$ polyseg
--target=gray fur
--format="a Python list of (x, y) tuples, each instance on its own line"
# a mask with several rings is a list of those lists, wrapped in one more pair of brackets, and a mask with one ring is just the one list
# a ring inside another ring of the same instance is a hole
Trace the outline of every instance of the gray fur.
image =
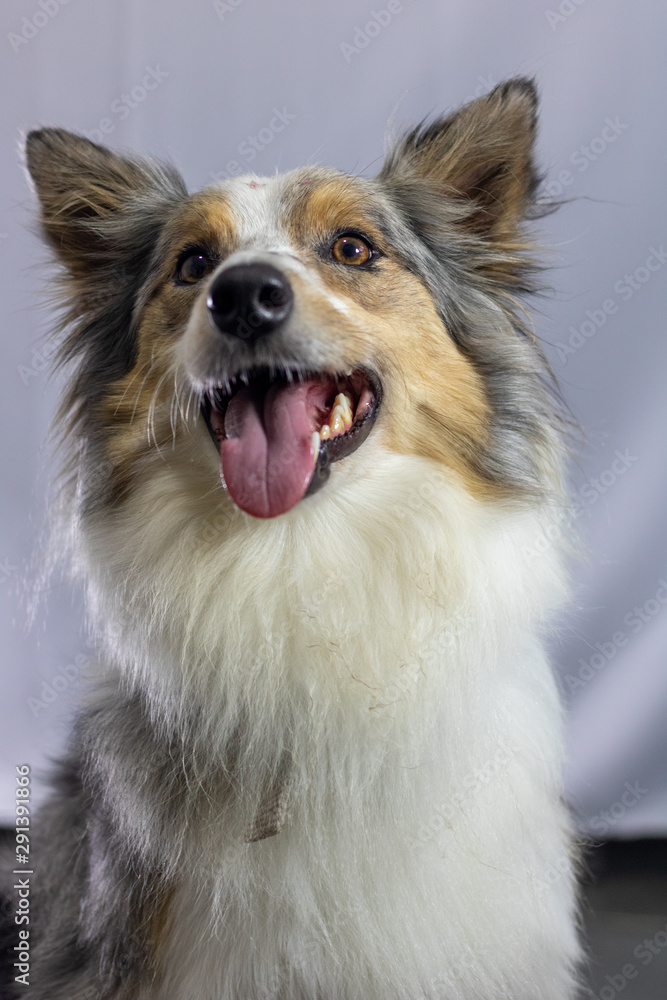
[[(172, 887), (190, 824), (213, 821), (210, 803), (225, 801), (219, 790), (232, 787), (234, 746), (225, 761), (207, 758), (206, 720), (185, 718), (182, 729), (154, 722), (140, 696), (110, 688), (80, 715), (67, 757), (59, 766), (53, 797), (36, 818), (32, 844), (35, 872), (31, 933), (31, 987), (19, 991), (28, 1000), (120, 1000), (131, 997), (152, 975), (148, 942), (153, 914)], [(519, 249), (505, 247), (489, 233), (496, 220), (468, 225), (486, 191), (497, 183), (499, 162), (459, 200), (443, 196), (435, 180), (420, 173), (420, 151), (447, 136), (454, 117), (414, 131), (395, 147), (377, 180), (361, 181), (376, 204), (378, 221), (406, 266), (415, 271), (434, 297), (447, 330), (483, 376), (493, 412), (492, 438), (478, 470), (485, 478), (520, 493), (539, 493), (545, 481), (541, 466), (553, 445), (556, 403), (544, 357), (523, 326), (507, 295), (530, 290), (535, 266)], [(69, 301), (60, 360), (77, 365), (63, 405), (73, 446), (72, 474), (85, 462), (89, 507), (99, 507), (105, 492), (105, 473), (93, 406), (110, 382), (128, 371), (133, 361), (135, 303), (151, 279), (160, 232), (187, 194), (175, 171), (121, 158), (59, 130), (42, 130), (28, 136), (28, 165), (39, 189), (60, 169), (63, 184), (80, 184), (84, 174), (111, 189), (113, 206), (95, 216), (83, 197), (64, 221), (45, 211), (44, 234), (69, 270), (64, 286)], [(510, 141), (533, 145), (535, 93), (527, 80), (498, 87), (494, 100), (526, 100), (528, 128)], [(537, 179), (531, 170), (523, 213), (533, 211)], [(2, 875), (1, 892), (12, 899), (12, 876)], [(2, 1000), (12, 998), (10, 983), (0, 984)]]

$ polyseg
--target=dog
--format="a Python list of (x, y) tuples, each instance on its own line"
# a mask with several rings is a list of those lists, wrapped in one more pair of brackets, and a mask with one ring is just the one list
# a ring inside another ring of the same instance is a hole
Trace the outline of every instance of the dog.
[[(538, 285), (539, 266), (526, 222), (544, 212), (533, 154), (538, 99), (533, 81), (515, 77), (451, 114), (424, 122), (394, 142), (378, 176), (369, 179), (315, 166), (272, 177), (238, 176), (191, 195), (172, 167), (119, 154), (59, 128), (28, 133), (25, 160), (40, 203), (43, 234), (60, 268), (60, 361), (70, 373), (57, 424), (65, 449), (56, 536), (84, 590), (98, 653), (52, 796), (31, 822), (30, 926), (19, 927), (14, 855), (5, 858), (7, 995), (49, 1000), (568, 1000), (577, 992), (576, 845), (561, 789), (561, 707), (544, 646), (545, 625), (567, 597), (562, 521), (567, 434), (563, 406), (520, 301)], [(29, 974), (19, 981), (11, 956), (29, 955)]]

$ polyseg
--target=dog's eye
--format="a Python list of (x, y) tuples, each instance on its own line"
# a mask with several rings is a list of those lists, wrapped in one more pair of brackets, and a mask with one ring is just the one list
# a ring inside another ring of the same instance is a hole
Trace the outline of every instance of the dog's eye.
[(199, 281), (214, 269), (215, 263), (209, 258), (207, 254), (200, 250), (194, 250), (182, 256), (178, 263), (176, 275), (177, 280), (181, 283), (192, 284)]
[(334, 260), (340, 263), (348, 265), (359, 265), (367, 262), (373, 257), (373, 251), (367, 242), (357, 235), (351, 234), (346, 234), (337, 238), (333, 244), (331, 250), (331, 254)]

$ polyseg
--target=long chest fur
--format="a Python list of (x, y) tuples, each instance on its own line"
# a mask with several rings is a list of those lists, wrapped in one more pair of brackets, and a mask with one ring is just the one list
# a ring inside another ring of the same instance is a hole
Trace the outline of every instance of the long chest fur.
[[(129, 840), (149, 856), (162, 836), (173, 893), (152, 957), (159, 974), (141, 1000), (315, 1000), (397, 1000), (401, 998), (560, 1000), (569, 995), (570, 962), (578, 953), (572, 930), (573, 899), (568, 824), (560, 802), (560, 712), (551, 673), (536, 635), (544, 614), (563, 594), (558, 560), (548, 555), (529, 567), (523, 554), (541, 528), (536, 515), (485, 509), (445, 481), (414, 510), (415, 470), (395, 464), (368, 478), (367, 514), (357, 518), (340, 483), (338, 513), (324, 518), (316, 504), (297, 520), (253, 525), (251, 538), (227, 524), (226, 552), (189, 537), (198, 523), (197, 496), (184, 497), (181, 510), (168, 480), (155, 476), (131, 517), (141, 522), (144, 510), (167, 510), (170, 532), (155, 517), (143, 533), (127, 522), (108, 552), (105, 587), (93, 580), (90, 603), (102, 622), (123, 622), (106, 640), (153, 704), (156, 733), (163, 717), (177, 718), (184, 738), (167, 773), (187, 775), (177, 811), (155, 830), (156, 802), (164, 802), (164, 774), (119, 797), (115, 813)], [(274, 837), (250, 837), (272, 800), (278, 813)], [(340, 566), (340, 550), (359, 554), (355, 565)], [(141, 582), (126, 571), (131, 565), (147, 567)]]

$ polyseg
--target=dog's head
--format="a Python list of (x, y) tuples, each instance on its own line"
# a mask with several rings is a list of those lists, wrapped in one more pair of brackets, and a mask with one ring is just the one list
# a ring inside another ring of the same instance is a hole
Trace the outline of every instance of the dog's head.
[(303, 169), (271, 178), (242, 176), (190, 195), (173, 169), (117, 155), (81, 137), (55, 128), (29, 133), (26, 160), (41, 202), (43, 231), (62, 266), (67, 310), (62, 357), (77, 364), (64, 407), (83, 462), (83, 507), (120, 507), (157, 464), (169, 463), (176, 446), (190, 448), (190, 461), (220, 501), (260, 518), (275, 517), (336, 491), (345, 467), (363, 480), (372, 450), (423, 458), (446, 470), (474, 496), (531, 496), (548, 484), (553, 449), (551, 404), (544, 383), (543, 358), (517, 318), (515, 295), (529, 288), (532, 269), (520, 225), (533, 208), (537, 179), (531, 162), (537, 98), (531, 82), (513, 79), (454, 114), (417, 128), (396, 144), (377, 178), (351, 177), (326, 168)]

